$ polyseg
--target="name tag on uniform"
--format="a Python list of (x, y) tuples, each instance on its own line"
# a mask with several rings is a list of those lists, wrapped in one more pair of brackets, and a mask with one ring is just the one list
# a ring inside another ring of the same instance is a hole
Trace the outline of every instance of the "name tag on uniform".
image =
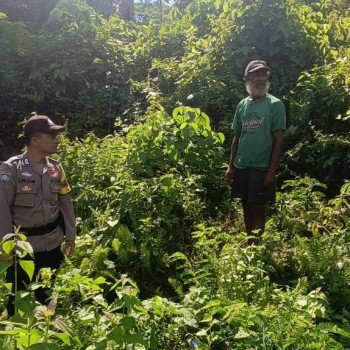
[(19, 182), (17, 183), (27, 183), (25, 184), (30, 183), (35, 183), (35, 180), (34, 179), (20, 178), (16, 180)]

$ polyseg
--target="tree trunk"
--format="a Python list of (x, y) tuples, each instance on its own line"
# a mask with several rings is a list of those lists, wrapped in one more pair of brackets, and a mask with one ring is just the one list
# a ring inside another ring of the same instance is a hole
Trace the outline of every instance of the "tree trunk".
[(122, 18), (127, 21), (133, 21), (135, 18), (134, 4), (134, 0), (121, 0), (121, 2), (119, 6), (119, 11)]

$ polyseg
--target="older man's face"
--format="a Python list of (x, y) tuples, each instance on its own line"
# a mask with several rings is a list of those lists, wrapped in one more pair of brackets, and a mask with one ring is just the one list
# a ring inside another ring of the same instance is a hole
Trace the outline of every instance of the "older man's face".
[(270, 85), (269, 80), (268, 82), (269, 72), (263, 69), (248, 74), (248, 75), (246, 79), (246, 87), (247, 91), (253, 99), (254, 98), (259, 98), (265, 96), (269, 89)]

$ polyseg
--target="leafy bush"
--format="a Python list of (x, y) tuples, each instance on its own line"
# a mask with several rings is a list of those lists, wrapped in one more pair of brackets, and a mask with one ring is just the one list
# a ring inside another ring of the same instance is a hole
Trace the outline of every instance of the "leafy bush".
[[(64, 0), (55, 9), (40, 34), (30, 34), (22, 24), (0, 19), (0, 40), (4, 47), (0, 54), (3, 77), (0, 87), (3, 103), (0, 116), (13, 121), (34, 110), (66, 119), (71, 133), (84, 137), (73, 141), (63, 138), (59, 157), (66, 169), (73, 189), (79, 229), (76, 254), (64, 264), (55, 282), (52, 303), (38, 307), (31, 293), (39, 284), (32, 282), (26, 291), (15, 294), (20, 313), (10, 320), (0, 319), (0, 347), (4, 349), (182, 349), (188, 346), (201, 349), (350, 349), (349, 270), (350, 214), (348, 172), (348, 82), (347, 41), (350, 16), (342, 1), (260, 1), (222, 2), (194, 1), (182, 14), (175, 10), (162, 22), (140, 25), (127, 23), (116, 17), (105, 20), (80, 1)], [(183, 104), (201, 107), (215, 123), (232, 117), (234, 105), (245, 93), (241, 77), (245, 64), (253, 57), (266, 59), (274, 71), (273, 93), (291, 100), (290, 121), (286, 166), (275, 206), (269, 209), (270, 217), (260, 246), (247, 246), (240, 204), (227, 200), (227, 185), (222, 181), (225, 159), (222, 134), (213, 130), (207, 114)], [(1, 303), (3, 308), (9, 291), (3, 279), (7, 264), (0, 264)], [(115, 128), (116, 132), (106, 137), (98, 137)], [(7, 250), (14, 248), (11, 242), (6, 244)], [(165, 112), (180, 104), (171, 114)], [(95, 133), (86, 133), (94, 127)]]
[[(99, 139), (92, 135), (83, 140), (70, 144), (64, 140), (60, 157), (67, 169), (77, 203), (76, 210), (83, 223), (83, 233), (94, 237), (87, 250), (94, 254), (102, 253), (101, 265), (93, 266), (97, 270), (101, 269), (107, 257), (116, 263), (115, 269), (128, 270), (140, 285), (146, 286), (151, 274), (155, 285), (168, 273), (163, 260), (164, 254), (171, 254), (179, 250), (190, 252), (192, 248), (190, 229), (205, 218), (216, 216), (227, 187), (222, 181), (223, 168), (223, 151), (221, 146), (224, 139), (223, 134), (212, 132), (208, 116), (199, 110), (186, 107), (181, 107), (174, 110), (172, 117), (163, 111), (149, 115), (145, 123), (130, 127), (126, 136), (116, 134)], [(149, 293), (153, 287), (148, 283)], [(103, 250), (97, 248), (102, 244)]]
[(349, 91), (350, 83), (349, 75), (350, 71), (350, 64), (345, 57), (338, 59), (330, 64), (317, 67), (309, 71), (304, 72), (299, 78), (297, 87), (292, 91), (291, 100), (291, 123), (295, 126), (296, 135), (303, 138), (313, 136), (315, 130), (326, 135), (335, 133), (346, 136), (350, 127), (349, 109), (350, 105)]
[[(290, 348), (295, 349), (346, 349), (350, 343), (349, 308), (349, 224), (350, 220), (349, 183), (343, 184), (340, 195), (327, 202), (321, 190), (325, 187), (315, 179), (302, 178), (286, 182), (278, 196), (277, 206), (273, 209), (260, 246), (247, 246), (237, 202), (225, 203), (218, 207), (209, 205), (226, 193), (212, 194), (212, 184), (221, 184), (222, 136), (211, 131), (206, 114), (184, 106), (170, 115), (163, 111), (150, 114), (144, 123), (130, 127), (119, 125), (120, 133), (100, 139), (91, 134), (84, 140), (69, 141), (63, 138), (61, 156), (76, 195), (76, 205), (81, 233), (78, 238), (76, 254), (62, 267), (54, 285), (52, 302), (47, 306), (37, 306), (31, 294), (39, 283), (31, 282), (27, 292), (17, 292), (16, 299), (20, 312), (15, 318), (1, 321), (0, 342), (3, 349), (32, 349), (48, 347), (55, 349), (158, 349), (182, 349), (188, 345), (202, 349)], [(229, 208), (234, 211), (228, 221), (221, 220)], [(8, 251), (15, 246), (10, 241), (5, 247)]]
[(290, 178), (297, 173), (300, 176), (308, 176), (316, 179), (328, 185), (326, 192), (329, 198), (339, 193), (339, 191), (345, 180), (349, 178), (350, 170), (350, 156), (349, 152), (350, 146), (350, 139), (348, 135), (343, 136), (334, 134), (326, 135), (315, 131), (313, 141), (305, 141), (299, 142), (296, 146), (285, 153), (283, 157), (288, 168), (283, 171), (283, 177)]

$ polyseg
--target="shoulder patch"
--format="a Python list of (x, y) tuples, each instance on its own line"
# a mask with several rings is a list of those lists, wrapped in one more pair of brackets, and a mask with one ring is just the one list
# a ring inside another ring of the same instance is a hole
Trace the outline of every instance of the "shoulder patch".
[(59, 164), (59, 162), (55, 159), (51, 157), (47, 157), (48, 163), (57, 164)]
[(11, 173), (5, 171), (1, 171), (0, 176), (0, 183), (2, 184), (6, 184), (10, 182), (11, 178)]

